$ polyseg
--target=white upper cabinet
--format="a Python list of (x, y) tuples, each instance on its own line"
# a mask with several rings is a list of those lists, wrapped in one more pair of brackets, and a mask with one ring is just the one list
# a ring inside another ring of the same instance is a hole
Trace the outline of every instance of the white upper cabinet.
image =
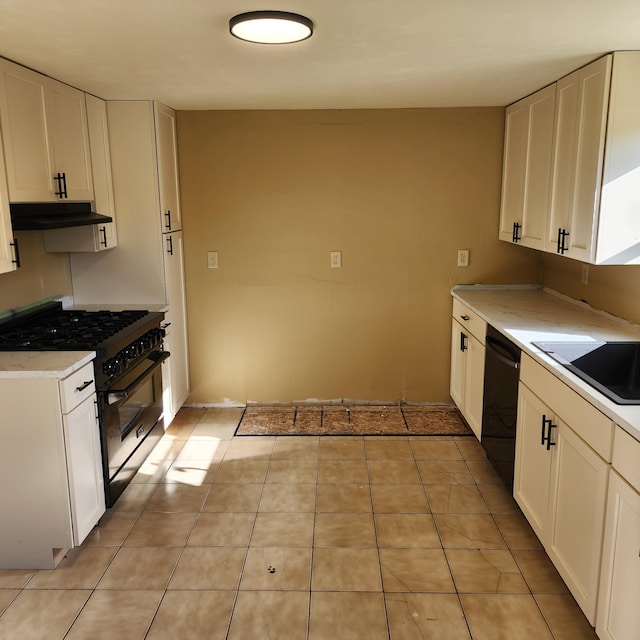
[(552, 179), (552, 194), (550, 208), (550, 219), (546, 245), (548, 251), (561, 254), (587, 262), (592, 262), (596, 241), (600, 187), (605, 147), (605, 134), (612, 56), (606, 56), (558, 81)]
[(3, 132), (3, 146), (7, 169), (7, 178), (10, 201), (15, 202), (78, 201), (93, 201), (93, 187), (84, 93), (67, 85), (5, 60), (0, 60), (0, 121)]
[(162, 229), (164, 233), (182, 229), (179, 195), (179, 181), (178, 177), (176, 119), (174, 110), (156, 101), (154, 107), (157, 147), (157, 155), (161, 213), (162, 217)]
[[(505, 151), (500, 239), (514, 241), (518, 236), (513, 229), (520, 231), (523, 245), (541, 249), (593, 264), (640, 264), (640, 108), (640, 52), (626, 51), (607, 55), (556, 82), (554, 126), (552, 151), (549, 157), (550, 177), (546, 193), (550, 194), (547, 202), (546, 225), (541, 244), (537, 243), (539, 217), (531, 228), (527, 229), (526, 203), (530, 180), (526, 171), (529, 154), (529, 138), (523, 134), (515, 135), (510, 132), (509, 115), (520, 103), (508, 107), (505, 135)], [(545, 192), (544, 182), (538, 181), (534, 196), (537, 203), (542, 203)], [(523, 192), (523, 214), (517, 219), (518, 188)], [(518, 222), (522, 227), (513, 227)]]
[[(18, 266), (17, 244), (13, 237), (13, 232), (11, 222), (4, 159), (0, 152), (0, 273), (5, 273), (15, 270)], [(1, 135), (0, 137), (0, 147), (1, 145)]]
[(114, 200), (106, 102), (87, 93), (86, 100), (87, 122), (91, 153), (91, 164), (94, 188), (95, 212), (114, 218), (114, 222), (94, 225), (86, 225), (68, 228), (47, 230), (43, 232), (45, 248), (46, 252), (98, 252), (117, 247)]
[(556, 88), (554, 84), (508, 107), (506, 112), (501, 214), (499, 239), (538, 249), (544, 248), (547, 219), (553, 127)]

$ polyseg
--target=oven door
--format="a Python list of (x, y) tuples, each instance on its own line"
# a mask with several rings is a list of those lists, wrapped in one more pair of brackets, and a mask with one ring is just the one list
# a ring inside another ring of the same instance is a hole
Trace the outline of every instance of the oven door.
[(123, 377), (113, 386), (101, 393), (101, 400), (103, 451), (106, 455), (105, 466), (105, 474), (107, 482), (112, 482), (115, 476), (127, 468), (127, 463), (146, 438), (160, 422), (163, 414), (161, 365), (169, 356), (169, 352), (157, 351), (152, 353)]

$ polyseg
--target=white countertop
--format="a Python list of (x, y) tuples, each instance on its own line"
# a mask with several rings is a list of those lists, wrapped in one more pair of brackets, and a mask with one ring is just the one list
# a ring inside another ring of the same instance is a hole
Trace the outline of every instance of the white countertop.
[(134, 311), (167, 312), (169, 308), (169, 304), (148, 304), (126, 303), (120, 304), (110, 303), (108, 304), (70, 304), (64, 307), (67, 310), (101, 311), (107, 310), (115, 312), (126, 311)]
[(18, 351), (14, 352), (0, 352), (0, 378), (27, 378), (40, 377), (65, 378), (81, 368), (95, 358), (95, 351), (47, 351), (43, 352), (31, 351)]
[(530, 343), (544, 341), (575, 341), (640, 340), (640, 327), (549, 291), (533, 287), (489, 287), (480, 285), (454, 287), (452, 295), (468, 306), (483, 319), (508, 337), (529, 355), (635, 438), (640, 441), (640, 405), (617, 405)]

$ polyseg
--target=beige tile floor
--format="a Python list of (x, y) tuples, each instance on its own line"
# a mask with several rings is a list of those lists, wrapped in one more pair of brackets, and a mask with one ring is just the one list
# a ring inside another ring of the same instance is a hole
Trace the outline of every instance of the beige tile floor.
[(478, 443), (469, 437), (233, 437), (241, 412), (234, 409), (183, 409), (115, 508), (111, 509), (81, 547), (72, 551), (54, 571), (0, 571), (0, 640), (147, 640), (214, 639), (407, 640), (431, 638), (439, 640), (582, 640), (596, 637), (507, 491), (500, 484)]

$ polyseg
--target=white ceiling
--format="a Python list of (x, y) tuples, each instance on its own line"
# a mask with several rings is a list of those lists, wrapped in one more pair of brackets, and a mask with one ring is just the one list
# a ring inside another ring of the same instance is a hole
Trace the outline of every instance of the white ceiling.
[[(158, 99), (178, 109), (383, 108), (506, 105), (610, 50), (640, 49), (640, 4), (639, 0), (347, 0), (0, 0), (0, 54), (106, 99)], [(279, 46), (243, 43), (228, 34), (228, 19), (239, 12), (274, 8), (302, 13), (313, 20), (317, 28), (312, 38), (298, 44)]]

